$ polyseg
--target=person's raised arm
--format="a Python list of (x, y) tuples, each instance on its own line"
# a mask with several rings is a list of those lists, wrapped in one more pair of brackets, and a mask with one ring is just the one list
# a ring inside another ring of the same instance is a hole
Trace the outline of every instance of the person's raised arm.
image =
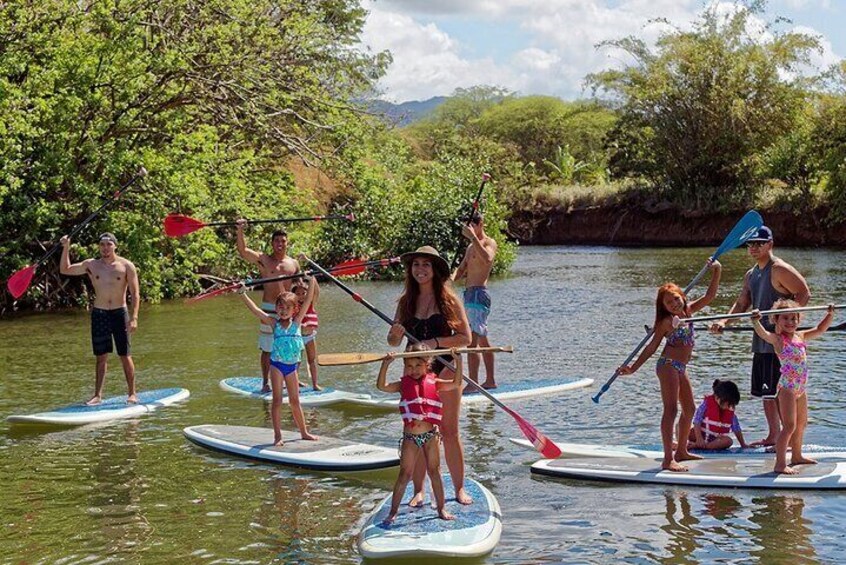
[(464, 225), (462, 228), (462, 234), (469, 240), (471, 245), (485, 262), (489, 264), (493, 262), (496, 250), (496, 243), (491, 239), (481, 240), (470, 226)]
[(619, 375), (629, 375), (635, 373), (655, 352), (666, 334), (671, 323), (670, 319), (665, 319), (656, 325), (654, 335), (652, 339), (643, 350), (635, 362), (629, 366), (621, 366), (618, 370)]
[(70, 262), (69, 256), (70, 238), (66, 235), (61, 238), (60, 242), (62, 246), (62, 252), (60, 260), (60, 273), (64, 275), (75, 276), (79, 276), (87, 274), (87, 265), (90, 260), (84, 260), (78, 263), (72, 264)]
[(238, 294), (240, 295), (242, 300), (247, 307), (256, 317), (260, 319), (262, 323), (269, 326), (273, 326), (275, 324), (276, 320), (265, 313), (253, 302), (247, 294), (248, 287), (242, 285), (238, 290)]
[[(744, 276), (744, 282), (740, 293), (737, 299), (728, 312), (728, 314), (733, 314), (747, 311), (752, 306), (751, 291), (749, 284), (749, 270)], [(713, 333), (721, 333), (724, 327), (733, 322), (733, 319), (725, 319), (716, 321), (709, 326), (709, 331)]]
[(778, 264), (773, 265), (772, 272), (772, 281), (775, 288), (780, 292), (792, 296), (793, 300), (801, 306), (806, 306), (810, 299), (810, 290), (805, 279), (799, 273), (795, 268), (780, 261)]
[(442, 391), (452, 390), (460, 388), (462, 381), (463, 364), (462, 355), (457, 352), (457, 348), (453, 347), (451, 350), (451, 354), (453, 358), (455, 368), (452, 379), (448, 380), (444, 379), (437, 379), (439, 391), (444, 390)]
[(386, 383), (386, 377), (388, 368), (394, 359), (394, 353), (389, 353), (382, 362), (379, 373), (378, 373), (376, 386), (379, 391), (390, 393), (395, 393), (400, 392), (401, 383), (398, 381), (390, 383), (391, 384)]
[(127, 324), (127, 331), (132, 334), (137, 328), (138, 319), (140, 304), (140, 288), (139, 279), (136, 268), (132, 262), (128, 261), (126, 263), (128, 288), (131, 298), (131, 314)]
[(306, 296), (303, 303), (300, 307), (298, 312), (294, 319), (295, 323), (301, 324), (309, 309), (314, 299), (316, 282), (313, 277), (306, 277), (310, 279)]
[(716, 297), (721, 277), (721, 271), (722, 267), (719, 261), (714, 260), (710, 265), (712, 272), (712, 276), (711, 281), (705, 295), (693, 301), (690, 305), (691, 313), (697, 312), (709, 304)]
[(767, 330), (764, 327), (761, 322), (761, 315), (758, 309), (752, 310), (752, 316), (751, 318), (754, 330), (760, 338), (773, 346), (777, 352), (781, 352), (781, 342), (778, 335)]
[(244, 229), (246, 225), (246, 220), (242, 219), (236, 220), (236, 245), (239, 255), (245, 260), (254, 264), (260, 264), (261, 260), (261, 254), (247, 247), (245, 242)]
[(829, 303), (828, 311), (824, 317), (815, 328), (802, 332), (802, 337), (806, 341), (820, 336), (828, 330), (833, 320), (834, 314), (834, 305)]

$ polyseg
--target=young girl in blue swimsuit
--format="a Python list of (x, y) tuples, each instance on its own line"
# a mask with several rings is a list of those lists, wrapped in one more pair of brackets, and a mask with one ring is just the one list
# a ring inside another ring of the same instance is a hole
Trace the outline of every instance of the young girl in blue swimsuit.
[(294, 421), (303, 440), (314, 440), (319, 439), (308, 432), (302, 408), (299, 401), (299, 383), (297, 371), (304, 346), (301, 329), (302, 320), (306, 315), (314, 295), (315, 285), (311, 284), (301, 307), (295, 294), (291, 292), (282, 292), (277, 298), (275, 304), (278, 320), (266, 314), (246, 295), (247, 287), (242, 287), (239, 291), (243, 301), (251, 312), (265, 324), (272, 327), (274, 340), (271, 355), (271, 368), (270, 372), (272, 393), (271, 416), (274, 433), (274, 445), (279, 446), (283, 445), (281, 429), (281, 407), (283, 400), (283, 385), (287, 388), (289, 403)]
[[(721, 264), (714, 260), (711, 264), (712, 276), (706, 295), (689, 303), (682, 289), (672, 283), (668, 283), (659, 288), (656, 300), (656, 318), (654, 326), (654, 337), (631, 366), (621, 366), (618, 370), (621, 375), (634, 374), (655, 352), (666, 337), (666, 344), (656, 364), (656, 371), (660, 384), (663, 407), (661, 433), (664, 452), (663, 469), (676, 472), (683, 472), (689, 470), (680, 461), (702, 458), (688, 453), (687, 442), (695, 409), (692, 387), (686, 369), (691, 357), (694, 344), (694, 331), (692, 322), (673, 328), (673, 317), (689, 317), (710, 303), (716, 295), (721, 275)], [(678, 412), (678, 403), (681, 403), (681, 414), (678, 425), (678, 447), (673, 452), (673, 428)]]

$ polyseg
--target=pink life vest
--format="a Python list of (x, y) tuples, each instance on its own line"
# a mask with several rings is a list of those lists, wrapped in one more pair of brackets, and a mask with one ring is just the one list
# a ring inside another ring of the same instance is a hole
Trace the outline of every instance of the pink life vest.
[(406, 375), (402, 376), (400, 389), (401, 397), (399, 408), (404, 424), (409, 424), (417, 420), (439, 425), (442, 417), (442, 403), (437, 391), (436, 374), (428, 373), (418, 380)]
[(711, 438), (729, 435), (734, 417), (734, 411), (721, 409), (713, 395), (704, 396), (705, 408), (705, 412), (701, 427), (706, 438)]

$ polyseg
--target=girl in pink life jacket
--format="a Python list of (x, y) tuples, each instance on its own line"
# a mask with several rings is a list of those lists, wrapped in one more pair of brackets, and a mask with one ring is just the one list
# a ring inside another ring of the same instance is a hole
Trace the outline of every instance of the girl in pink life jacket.
[[(618, 374), (623, 375), (634, 374), (656, 351), (666, 337), (665, 346), (656, 363), (656, 373), (659, 380), (663, 409), (660, 427), (664, 454), (662, 468), (674, 472), (685, 472), (689, 469), (679, 462), (687, 460), (700, 459), (701, 456), (689, 453), (687, 448), (689, 432), (695, 409), (695, 402), (687, 368), (692, 355), (695, 340), (693, 323), (683, 324), (673, 327), (674, 317), (687, 318), (710, 303), (716, 295), (721, 275), (721, 264), (715, 260), (709, 264), (713, 275), (705, 295), (690, 302), (681, 288), (670, 282), (659, 288), (656, 300), (656, 319), (653, 327), (654, 337), (631, 365), (619, 367)], [(674, 448), (673, 435), (676, 418), (681, 404), (681, 415), (678, 422), (678, 442)]]
[(712, 387), (714, 393), (705, 397), (693, 417), (693, 425), (689, 439), (688, 449), (723, 450), (732, 446), (732, 440), (728, 433), (733, 431), (739, 442), (741, 448), (749, 447), (743, 436), (741, 427), (735, 413), (735, 408), (740, 400), (740, 395), (737, 385), (731, 381), (724, 381), (716, 379)]
[[(773, 345), (775, 353), (781, 364), (777, 396), (777, 401), (782, 427), (776, 439), (776, 458), (774, 468), (774, 473), (793, 474), (799, 472), (786, 464), (787, 446), (791, 446), (791, 466), (802, 464), (815, 464), (815, 460), (803, 456), (801, 451), (808, 415), (806, 387), (808, 376), (806, 353), (806, 342), (823, 334), (829, 327), (833, 319), (834, 305), (830, 305), (825, 316), (815, 328), (804, 331), (796, 331), (801, 318), (800, 313), (772, 314), (771, 318), (775, 331), (771, 332), (767, 331), (760, 322), (761, 316), (758, 310), (752, 310), (753, 326), (757, 334), (765, 341)], [(773, 303), (773, 309), (795, 308), (800, 305), (792, 300), (782, 299)]]
[[(440, 379), (431, 370), (431, 357), (404, 357), (404, 373), (400, 381), (386, 383), (387, 368), (394, 359), (394, 355), (390, 354), (383, 360), (377, 379), (377, 388), (383, 392), (401, 393), (400, 410), (403, 422), (403, 435), (400, 441), (400, 472), (394, 487), (390, 512), (384, 523), (391, 523), (397, 514), (406, 486), (412, 478), (418, 457), (422, 455), (426, 464), (427, 473), (430, 479), (439, 517), (445, 520), (453, 520), (454, 516), (445, 510), (445, 495), (440, 469), (440, 435), (438, 427), (442, 417), (442, 406), (439, 391), (453, 390), (461, 386), (462, 364), (461, 357), (453, 348), (452, 353), (455, 365), (455, 372), (452, 380)], [(426, 351), (425, 345), (413, 344), (406, 351)]]

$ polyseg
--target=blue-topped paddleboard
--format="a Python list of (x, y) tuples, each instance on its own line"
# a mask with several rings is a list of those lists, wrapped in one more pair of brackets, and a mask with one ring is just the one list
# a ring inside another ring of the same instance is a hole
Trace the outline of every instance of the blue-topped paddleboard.
[(446, 474), (443, 479), (446, 498), (446, 510), (457, 517), (452, 521), (441, 520), (429, 500), (422, 507), (412, 508), (408, 506), (413, 487), (410, 482), (406, 489), (398, 515), (392, 523), (386, 525), (384, 521), (390, 510), (391, 496), (387, 497), (368, 518), (359, 536), (358, 543), (359, 550), (365, 558), (411, 557), (478, 557), (491, 552), (499, 541), (502, 527), (502, 518), (499, 504), (491, 492), (478, 482), (471, 479), (465, 479), (465, 490), (475, 501), (470, 505), (462, 505), (455, 500), (453, 482)]
[[(299, 391), (300, 404), (305, 407), (315, 407), (329, 405), (348, 400), (362, 399), (361, 400), (372, 398), (369, 394), (361, 394), (338, 390), (328, 387), (318, 391), (308, 387), (302, 387)], [(272, 400), (272, 392), (261, 393), (262, 381), (261, 377), (232, 377), (220, 380), (220, 385), (223, 390), (248, 397), (259, 398), (268, 401)], [(288, 403), (287, 395), (283, 399), (283, 403)]]
[(126, 402), (127, 396), (112, 397), (104, 399), (101, 403), (93, 406), (88, 406), (83, 403), (66, 406), (55, 410), (28, 415), (13, 415), (6, 417), (9, 423), (26, 424), (79, 425), (135, 417), (188, 398), (190, 393), (186, 388), (168, 388), (168, 389), (146, 390), (137, 394), (138, 403), (130, 404)]
[[(663, 452), (662, 445), (604, 445), (568, 443), (556, 442), (562, 452), (561, 459), (574, 458), (663, 458)], [(773, 457), (774, 453), (769, 448), (761, 447), (752, 447), (746, 448), (732, 447), (724, 450), (691, 450), (692, 453), (708, 458), (716, 458)], [(803, 452), (816, 459), (829, 461), (840, 460), (846, 460), (846, 447), (807, 444), (803, 446)], [(534, 450), (533, 444), (524, 438), (508, 438), (513, 443)]]
[[(548, 395), (589, 386), (595, 382), (591, 378), (569, 377), (558, 377), (516, 382), (501, 382), (497, 388), (488, 390), (494, 397), (503, 402), (521, 398)], [(399, 401), (398, 396), (389, 397), (345, 398), (344, 401), (357, 405), (385, 409), (397, 409)], [(462, 405), (470, 405), (488, 402), (490, 400), (472, 386), (466, 384), (462, 401)]]

